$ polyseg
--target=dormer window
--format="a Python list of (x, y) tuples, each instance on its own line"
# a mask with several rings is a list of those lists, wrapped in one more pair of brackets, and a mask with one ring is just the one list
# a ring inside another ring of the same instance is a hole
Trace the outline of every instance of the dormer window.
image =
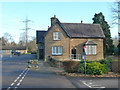
[(61, 40), (61, 33), (59, 32), (53, 32), (53, 40)]

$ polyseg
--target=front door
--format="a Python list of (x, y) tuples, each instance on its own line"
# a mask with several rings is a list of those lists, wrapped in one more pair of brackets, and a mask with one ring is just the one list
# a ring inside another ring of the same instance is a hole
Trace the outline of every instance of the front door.
[(76, 49), (72, 49), (72, 59), (76, 59)]
[(44, 59), (44, 50), (43, 49), (39, 49), (39, 59)]

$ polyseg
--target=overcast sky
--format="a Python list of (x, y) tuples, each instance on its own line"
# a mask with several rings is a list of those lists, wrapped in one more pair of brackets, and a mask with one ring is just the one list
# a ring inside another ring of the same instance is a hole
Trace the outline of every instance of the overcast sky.
[(1, 2), (0, 5), (0, 19), (1, 23), (0, 30), (0, 34), (1, 36), (6, 32), (10, 33), (13, 37), (16, 42), (20, 42), (19, 41), (20, 34), (24, 32), (23, 30), (20, 30), (25, 28), (25, 24), (21, 22), (24, 21), (26, 17), (27, 16), (29, 20), (31, 20), (34, 22), (31, 22), (27, 25), (31, 28), (35, 30), (29, 30), (29, 36), (37, 37), (36, 36), (36, 30), (47, 30), (48, 26), (50, 26), (50, 18), (55, 15), (61, 22), (78, 23), (80, 23), (81, 20), (83, 20), (83, 23), (93, 23), (92, 17), (93, 18), (95, 13), (97, 13), (102, 12), (105, 17), (106, 20), (111, 27), (111, 29), (110, 27), (112, 37), (117, 36), (118, 30), (118, 29), (117, 25), (112, 26), (112, 13), (111, 8), (113, 4), (113, 2)]

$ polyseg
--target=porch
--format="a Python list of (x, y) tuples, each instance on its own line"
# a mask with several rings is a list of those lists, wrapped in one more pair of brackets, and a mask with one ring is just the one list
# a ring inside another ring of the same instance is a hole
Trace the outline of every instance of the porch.
[(71, 54), (69, 55), (71, 60), (76, 60), (78, 61), (82, 60), (82, 55), (80, 54)]

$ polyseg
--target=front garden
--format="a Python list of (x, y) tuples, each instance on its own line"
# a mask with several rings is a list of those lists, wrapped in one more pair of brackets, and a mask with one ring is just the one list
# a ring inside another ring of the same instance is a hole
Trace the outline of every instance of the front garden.
[[(118, 71), (116, 72), (114, 72), (113, 69), (116, 69), (113, 67), (116, 67), (116, 64), (119, 65), (117, 64), (119, 63), (114, 64), (115, 63), (114, 60), (109, 57), (98, 61), (86, 61), (86, 75), (95, 75), (99, 76), (107, 74), (105, 75), (107, 75), (111, 73), (114, 73), (115, 75), (119, 75), (118, 74), (120, 71), (120, 70), (116, 70)], [(51, 60), (49, 63), (50, 65), (55, 67), (58, 66), (63, 68), (65, 72), (63, 73), (65, 74), (74, 75), (72, 74), (77, 75), (85, 75), (85, 65), (84, 60), (78, 61), (69, 60), (69, 61), (60, 62), (55, 60)], [(116, 68), (117, 69), (118, 69), (118, 67)]]

